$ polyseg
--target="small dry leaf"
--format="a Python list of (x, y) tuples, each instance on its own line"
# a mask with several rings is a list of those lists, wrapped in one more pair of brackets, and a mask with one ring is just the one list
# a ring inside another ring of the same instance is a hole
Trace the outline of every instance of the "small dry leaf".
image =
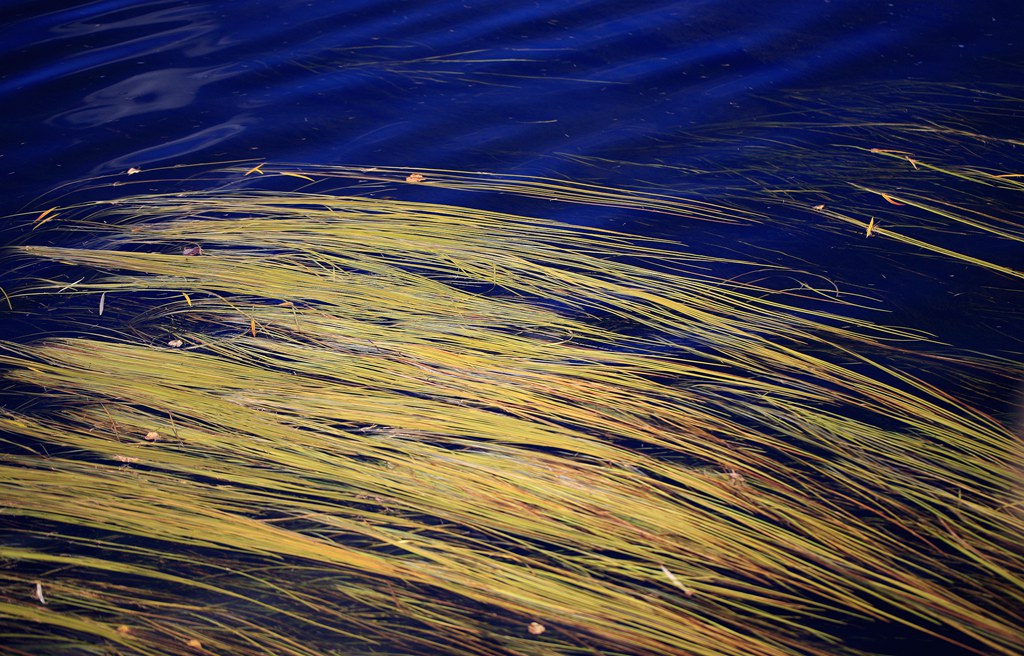
[(202, 643), (198, 639), (192, 638), (186, 642), (187, 646), (196, 649), (202, 650), (203, 648)]
[(527, 628), (528, 632), (532, 635), (540, 635), (544, 633), (546, 629), (544, 625), (538, 622), (534, 621), (529, 624)]
[(116, 630), (119, 634), (124, 635), (132, 635), (132, 630), (129, 626), (125, 625), (119, 625)]
[(425, 179), (424, 175), (417, 173), (411, 173), (406, 177), (406, 182), (415, 183), (423, 182)]
[(692, 589), (687, 587), (669, 570), (661, 563), (660, 567), (663, 572), (670, 581), (682, 591), (684, 595), (688, 598), (692, 597), (696, 592)]
[(34, 223), (38, 223), (42, 221), (52, 214), (57, 208), (56, 206), (48, 209), (39, 214), (37, 218), (34, 221)]
[(57, 208), (56, 206), (41, 213), (34, 221), (33, 230), (45, 223), (53, 219), (59, 215), (54, 213)]
[(155, 441), (159, 439), (159, 433), (155, 431), (150, 431), (145, 435), (144, 439), (151, 441)]
[(132, 175), (137, 174), (142, 172), (140, 168), (132, 167), (127, 170), (127, 175)]
[(183, 341), (179, 339), (175, 339), (168, 342), (167, 345), (172, 348), (178, 348), (182, 346), (183, 345)]
[(114, 460), (125, 463), (134, 463), (139, 462), (139, 458), (125, 456), (121, 455), (113, 455)]

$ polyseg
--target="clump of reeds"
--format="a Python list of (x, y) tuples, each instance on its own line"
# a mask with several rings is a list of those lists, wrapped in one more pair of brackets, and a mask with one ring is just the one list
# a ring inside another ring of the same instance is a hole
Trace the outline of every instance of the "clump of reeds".
[(7, 534), (0, 573), (0, 616), (6, 641), (24, 650), (137, 653), (310, 654), (339, 653), (756, 655), (865, 653), (837, 636), (891, 625), (977, 653), (1018, 653), (1024, 604), (1020, 550), (1024, 519), (1014, 512), (1017, 444), (1004, 426), (936, 384), (949, 360), (903, 349), (925, 336), (865, 320), (857, 297), (804, 284), (782, 291), (716, 275), (716, 266), (754, 273), (765, 265), (691, 254), (678, 245), (522, 216), (414, 199), (383, 199), (342, 191), (275, 191), (281, 182), (365, 177), (431, 194), (431, 185), (649, 211), (711, 221), (757, 220), (730, 209), (671, 197), (531, 179), (438, 172), (261, 166), (226, 171), (227, 183), (211, 190), (144, 194), (62, 207), (38, 220), (39, 231), (70, 231), (76, 247), (25, 245), (14, 249), (24, 266), (46, 261), (66, 267), (70, 278), (35, 279), (8, 291), (12, 311), (55, 303), (66, 326), (93, 325), (88, 332), (4, 346), (0, 359), (12, 388), (35, 399), (2, 410), (0, 425), (10, 436), (0, 478)]

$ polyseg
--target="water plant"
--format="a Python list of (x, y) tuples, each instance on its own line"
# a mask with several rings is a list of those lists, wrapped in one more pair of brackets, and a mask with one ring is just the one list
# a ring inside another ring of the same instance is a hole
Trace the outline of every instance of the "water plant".
[[(65, 333), (4, 343), (0, 358), (8, 388), (0, 424), (8, 437), (0, 463), (5, 541), (0, 550), (0, 635), (8, 653), (239, 654), (684, 654), (701, 656), (898, 653), (919, 640), (980, 654), (1019, 654), (1024, 607), (1018, 442), (1004, 424), (969, 399), (972, 373), (1008, 383), (1020, 370), (1014, 360), (936, 350), (926, 334), (876, 321), (870, 298), (786, 266), (709, 254), (673, 243), (496, 210), (496, 202), (582, 204), (725, 225), (768, 220), (757, 213), (655, 191), (623, 190), (555, 180), (451, 171), (235, 164), (193, 170), (169, 169), (116, 180), (133, 193), (80, 202), (68, 196), (35, 216), (28, 240), (9, 249), (19, 281), (4, 290), (10, 316), (59, 316)], [(853, 221), (846, 239), (866, 240), (864, 220), (829, 207), (829, 231)], [(864, 186), (870, 193), (941, 216), (932, 204)], [(850, 639), (883, 628), (893, 645)], [(796, 282), (785, 288), (763, 282), (775, 274)], [(482, 202), (452, 203), (451, 194), (466, 194)]]

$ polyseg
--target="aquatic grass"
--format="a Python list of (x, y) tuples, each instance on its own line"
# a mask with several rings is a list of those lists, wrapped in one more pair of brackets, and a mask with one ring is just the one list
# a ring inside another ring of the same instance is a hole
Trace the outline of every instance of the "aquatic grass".
[[(438, 54), (411, 56), (424, 51), (419, 45), (390, 44), (327, 49), (296, 62), (297, 66), (318, 75), (369, 75), (376, 82), (382, 79), (395, 78), (420, 84), (427, 82), (464, 83), (476, 86), (513, 87), (519, 80), (528, 79), (536, 82), (577, 83), (611, 85), (624, 83), (619, 80), (572, 76), (572, 65), (552, 58), (551, 53), (545, 52), (541, 55), (528, 50), (478, 49)], [(564, 75), (555, 75), (551, 69), (553, 65), (566, 69)], [(531, 64), (536, 64), (536, 74), (530, 74)]]
[[(1011, 255), (1021, 248), (1023, 236), (1019, 194), (1024, 188), (1024, 179), (1016, 152), (1022, 142), (1011, 128), (1023, 98), (1019, 84), (976, 89), (954, 84), (903, 81), (804, 91), (797, 90), (763, 100), (779, 110), (762, 114), (754, 121), (720, 123), (682, 132), (670, 143), (688, 143), (691, 152), (680, 162), (655, 148), (648, 149), (638, 161), (623, 161), (601, 156), (561, 155), (597, 177), (607, 171), (635, 171), (639, 179), (649, 178), (648, 170), (674, 173), (673, 194), (684, 188), (694, 195), (709, 193), (721, 201), (767, 214), (766, 207), (781, 206), (783, 213), (804, 212), (805, 220), (760, 221), (767, 230), (776, 224), (783, 233), (796, 230), (813, 240), (838, 244), (871, 260), (880, 271), (915, 275), (919, 268), (913, 255), (929, 258), (929, 263), (957, 261), (1001, 274), (1005, 288), (1015, 289), (1023, 271)], [(649, 184), (644, 191), (661, 192), (666, 186)], [(820, 262), (799, 261), (795, 266), (814, 265), (829, 270)], [(843, 236), (839, 242), (827, 238), (828, 232)], [(849, 238), (862, 235), (859, 245)]]
[[(109, 641), (132, 653), (175, 653), (191, 639), (222, 653), (423, 653), (829, 654), (864, 653), (841, 644), (838, 633), (891, 622), (978, 653), (1016, 653), (1024, 598), (1017, 552), (1024, 521), (1011, 507), (1017, 491), (1016, 440), (1000, 423), (900, 364), (908, 362), (941, 372), (947, 364), (991, 372), (1003, 363), (928, 354), (925, 334), (863, 319), (862, 297), (809, 286), (784, 293), (752, 282), (765, 265), (690, 253), (678, 245), (472, 208), (333, 193), (260, 191), (246, 171), (232, 169), (213, 191), (139, 195), (72, 206), (37, 232), (70, 231), (80, 247), (18, 246), (17, 258), (95, 272), (79, 281), (27, 280), (9, 295), (14, 305), (57, 301), (72, 325), (91, 322), (93, 333), (4, 346), (0, 359), (9, 385), (38, 400), (0, 413), (0, 426), (25, 444), (4, 456), (1, 482), (13, 539), (3, 572), (23, 586), (0, 610), (8, 623), (42, 612), (25, 582), (39, 579), (68, 618), (50, 623), (70, 648)], [(464, 174), (444, 183), (501, 194), (523, 191), (525, 182)], [(541, 181), (524, 193), (572, 203), (586, 201), (585, 187), (557, 188)], [(635, 195), (606, 190), (593, 204), (641, 209)], [(705, 208), (676, 204), (671, 211), (705, 221)], [(712, 272), (724, 264), (750, 273), (722, 280)], [(175, 592), (154, 599), (153, 580), (173, 584)], [(339, 167), (341, 178), (364, 172)]]

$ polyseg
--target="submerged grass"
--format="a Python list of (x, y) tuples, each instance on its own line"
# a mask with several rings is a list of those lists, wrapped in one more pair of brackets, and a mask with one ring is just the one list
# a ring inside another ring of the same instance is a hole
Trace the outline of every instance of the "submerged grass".
[[(993, 373), (1008, 363), (923, 354), (925, 335), (868, 321), (859, 297), (805, 284), (782, 291), (715, 275), (716, 266), (763, 272), (764, 265), (700, 256), (672, 244), (521, 216), (423, 201), (259, 188), (271, 178), (406, 180), (404, 170), (261, 167), (228, 169), (226, 183), (213, 190), (147, 194), (64, 207), (37, 234), (72, 234), (77, 247), (17, 246), (24, 277), (43, 260), (67, 266), (68, 279), (29, 281), (9, 294), (14, 311), (54, 304), (69, 325), (94, 325), (90, 333), (4, 346), (0, 359), (10, 385), (37, 398), (0, 412), (0, 426), (11, 438), (1, 464), (6, 544), (0, 552), (0, 631), (11, 649), (108, 653), (322, 654), (327, 653), (809, 655), (873, 653), (847, 638), (888, 624), (980, 654), (1014, 654), (1024, 649), (1018, 443), (999, 422), (958, 398), (957, 377), (941, 389), (932, 381), (954, 363)], [(760, 220), (705, 203), (549, 181), (432, 171), (410, 183), (410, 189), (472, 190), (659, 212), (703, 220)]]
[[(642, 161), (626, 162), (606, 158), (563, 154), (563, 158), (587, 167), (585, 172), (611, 168), (637, 171), (637, 178), (651, 177), (648, 172), (672, 173), (672, 187), (678, 189), (682, 172), (687, 188), (763, 212), (774, 204), (786, 213), (806, 212), (803, 224), (783, 223), (785, 229), (813, 230), (809, 237), (820, 239), (828, 232), (866, 237), (857, 244), (846, 240), (843, 247), (859, 254), (899, 252), (900, 257), (885, 261), (890, 280), (898, 273), (914, 275), (922, 258), (961, 263), (998, 274), (1017, 290), (1024, 272), (1017, 254), (1024, 240), (1020, 195), (1024, 190), (1024, 177), (1017, 152), (1022, 142), (1013, 127), (1024, 96), (1018, 84), (976, 89), (923, 81), (900, 81), (796, 92), (764, 100), (768, 108), (756, 119), (689, 129), (664, 142), (675, 151), (684, 143), (688, 152), (684, 166), (655, 147), (645, 151)], [(651, 184), (650, 191), (665, 188)]]

